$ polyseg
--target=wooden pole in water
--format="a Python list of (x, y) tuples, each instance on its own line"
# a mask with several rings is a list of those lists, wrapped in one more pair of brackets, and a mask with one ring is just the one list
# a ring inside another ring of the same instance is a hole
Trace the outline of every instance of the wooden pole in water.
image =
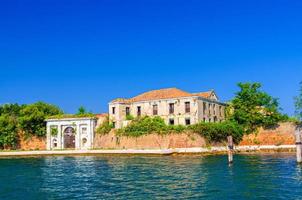
[(233, 140), (232, 136), (228, 136), (227, 138), (228, 142), (228, 160), (229, 164), (233, 163), (233, 151), (234, 147), (233, 144)]
[(296, 137), (296, 149), (297, 161), (298, 163), (302, 163), (302, 148), (301, 133), (301, 129), (302, 128), (298, 127), (297, 126), (295, 135)]

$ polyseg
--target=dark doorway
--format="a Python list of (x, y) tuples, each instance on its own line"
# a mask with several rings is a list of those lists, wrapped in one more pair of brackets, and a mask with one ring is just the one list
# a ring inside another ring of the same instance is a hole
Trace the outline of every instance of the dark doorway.
[(67, 149), (71, 148), (75, 148), (75, 129), (71, 127), (67, 127), (64, 131), (64, 148)]

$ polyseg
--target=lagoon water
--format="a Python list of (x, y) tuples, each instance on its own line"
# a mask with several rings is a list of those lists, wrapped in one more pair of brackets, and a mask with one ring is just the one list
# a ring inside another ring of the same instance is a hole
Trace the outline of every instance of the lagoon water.
[(94, 156), (20, 158), (0, 158), (0, 200), (10, 199), (118, 199), (224, 199), (302, 199), (302, 166), (297, 165), (293, 154), (273, 154), (255, 155), (234, 155), (235, 163), (231, 166), (227, 166), (227, 159), (225, 155), (213, 156), (187, 155), (183, 156)]

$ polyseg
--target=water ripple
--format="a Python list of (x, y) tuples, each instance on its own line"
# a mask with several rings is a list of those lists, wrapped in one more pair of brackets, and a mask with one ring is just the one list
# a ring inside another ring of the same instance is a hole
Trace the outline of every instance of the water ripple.
[(166, 156), (162, 157), (156, 156), (94, 156), (60, 157), (22, 158), (10, 158), (0, 159), (0, 199), (216, 199), (302, 199), (302, 167), (296, 164), (294, 154), (268, 154), (264, 155), (234, 155), (235, 164), (228, 166), (226, 162), (226, 156)]

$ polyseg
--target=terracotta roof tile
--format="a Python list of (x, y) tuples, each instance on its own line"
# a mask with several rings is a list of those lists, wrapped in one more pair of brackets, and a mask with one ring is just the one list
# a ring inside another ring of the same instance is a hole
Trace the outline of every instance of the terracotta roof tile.
[(193, 95), (199, 96), (205, 98), (210, 98), (212, 94), (213, 91), (209, 91), (205, 92), (195, 93)]
[(129, 99), (121, 98), (114, 99), (111, 103), (129, 103), (143, 101), (153, 100), (164, 99), (177, 98), (184, 97), (199, 96), (205, 98), (210, 98), (213, 91), (204, 92), (196, 93), (189, 93), (179, 89), (175, 88), (168, 88), (164, 89), (154, 90), (147, 92), (143, 93), (139, 95)]

